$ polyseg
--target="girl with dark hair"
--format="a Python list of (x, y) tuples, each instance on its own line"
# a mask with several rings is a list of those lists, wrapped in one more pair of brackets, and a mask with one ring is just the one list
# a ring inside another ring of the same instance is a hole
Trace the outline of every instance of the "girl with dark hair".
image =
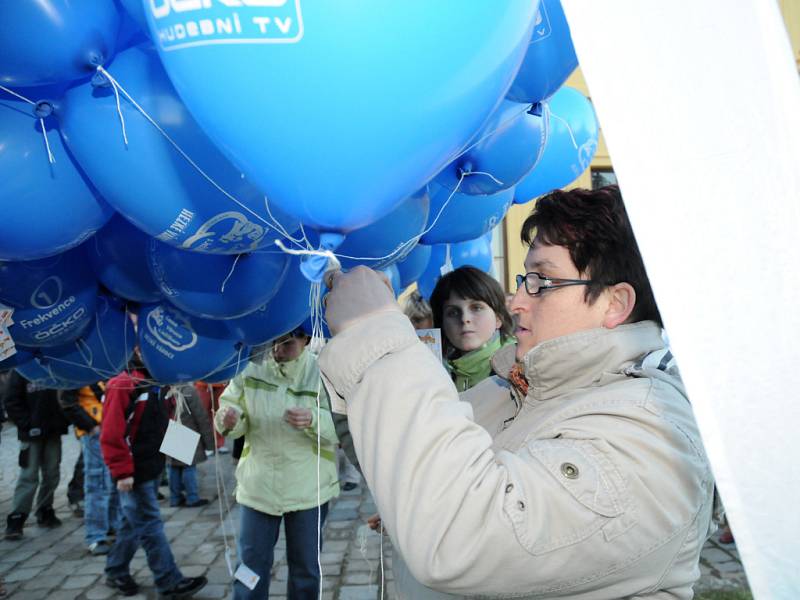
[(498, 282), (487, 274), (472, 266), (465, 266), (448, 273), (439, 280), (430, 298), (433, 315), (434, 326), (441, 329), (446, 365), (459, 392), (465, 391), (493, 374), (491, 358), (501, 347), (514, 343), (512, 319), (506, 307), (505, 296)]

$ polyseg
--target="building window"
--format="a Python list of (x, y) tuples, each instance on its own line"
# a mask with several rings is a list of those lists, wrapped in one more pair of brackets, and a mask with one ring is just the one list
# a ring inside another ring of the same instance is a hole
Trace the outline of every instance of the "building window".
[(493, 258), (493, 262), (490, 274), (500, 283), (501, 287), (505, 288), (504, 283), (506, 279), (505, 256), (505, 233), (502, 221), (493, 231), (492, 236), (492, 241), (491, 245)]
[(617, 184), (617, 179), (613, 170), (609, 168), (605, 169), (601, 168), (592, 168), (591, 173), (591, 181), (592, 189), (598, 189), (609, 185), (613, 185)]

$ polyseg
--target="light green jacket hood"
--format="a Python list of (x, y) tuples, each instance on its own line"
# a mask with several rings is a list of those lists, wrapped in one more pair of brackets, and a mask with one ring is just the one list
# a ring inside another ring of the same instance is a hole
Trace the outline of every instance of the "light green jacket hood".
[[(339, 489), (335, 457), (337, 439), (326, 393), (320, 382), (319, 372), (315, 356), (305, 350), (297, 360), (279, 364), (270, 357), (262, 362), (252, 362), (230, 382), (220, 398), (220, 408), (215, 419), (216, 430), (230, 438), (246, 437), (243, 452), (236, 470), (237, 485), (236, 498), (240, 504), (273, 515), (312, 508), (338, 495)], [(304, 430), (295, 429), (283, 418), (286, 410), (295, 406), (312, 410), (312, 425)], [(223, 429), (221, 417), (227, 407), (234, 407), (241, 416), (235, 427), (226, 433)], [(320, 461), (320, 493), (318, 502), (317, 485), (317, 434), (321, 438)], [(318, 393), (320, 398), (319, 417), (317, 406)]]

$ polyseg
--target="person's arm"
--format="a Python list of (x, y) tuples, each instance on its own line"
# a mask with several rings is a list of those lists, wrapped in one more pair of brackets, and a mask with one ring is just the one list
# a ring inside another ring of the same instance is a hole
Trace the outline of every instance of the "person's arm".
[(318, 434), (323, 443), (334, 445), (339, 443), (334, 424), (330, 407), (330, 402), (327, 393), (323, 387), (320, 392), (319, 397), (319, 412), (316, 406), (311, 407), (311, 422), (309, 426), (303, 429), (304, 433), (316, 442)]
[(361, 473), (361, 468), (356, 455), (355, 450), (346, 415), (332, 413), (333, 422), (340, 445), (347, 458), (354, 467)]
[(20, 375), (16, 372), (12, 372), (6, 383), (5, 390), (5, 406), (9, 419), (16, 425), (20, 439), (26, 439), (31, 425), (31, 411), (27, 396), (27, 381)]
[(215, 413), (214, 426), (217, 431), (224, 436), (234, 439), (246, 434), (248, 426), (248, 422), (245, 399), (245, 382), (244, 373), (240, 373), (231, 380), (219, 398), (219, 410)]
[(114, 480), (118, 481), (122, 479), (132, 478), (134, 474), (134, 462), (131, 450), (126, 439), (127, 427), (127, 417), (129, 410), (129, 405), (132, 401), (131, 394), (134, 384), (126, 385), (121, 382), (117, 381), (107, 387), (103, 410), (103, 425), (100, 438), (101, 448), (104, 461), (108, 467)]
[[(414, 577), (425, 585), (444, 592), (465, 595), (523, 594), (542, 587), (549, 581), (580, 578), (580, 568), (566, 574), (563, 570), (564, 560), (574, 559), (576, 546), (619, 514), (612, 501), (615, 490), (602, 487), (598, 468), (572, 440), (533, 441), (516, 452), (494, 451), (489, 433), (473, 421), (472, 405), (461, 401), (445, 369), (418, 340), (408, 320), (399, 312), (370, 315), (335, 336), (323, 351), (320, 362), (327, 386), (347, 402), (350, 429), (365, 479), (372, 490), (380, 516)], [(557, 472), (568, 455), (584, 474), (573, 494), (566, 479)], [(558, 545), (560, 537), (574, 541)]]
[(80, 390), (75, 389), (71, 390), (60, 390), (58, 393), (58, 401), (64, 415), (70, 423), (87, 432), (90, 432), (100, 424), (82, 408), (79, 401)]

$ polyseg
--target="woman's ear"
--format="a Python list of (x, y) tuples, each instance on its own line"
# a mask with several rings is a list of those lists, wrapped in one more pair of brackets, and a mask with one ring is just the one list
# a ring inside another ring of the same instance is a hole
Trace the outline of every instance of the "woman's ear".
[(626, 323), (634, 309), (636, 300), (636, 294), (634, 288), (628, 283), (622, 282), (609, 287), (605, 292), (609, 295), (607, 308), (604, 315), (603, 328), (612, 329), (622, 324)]

